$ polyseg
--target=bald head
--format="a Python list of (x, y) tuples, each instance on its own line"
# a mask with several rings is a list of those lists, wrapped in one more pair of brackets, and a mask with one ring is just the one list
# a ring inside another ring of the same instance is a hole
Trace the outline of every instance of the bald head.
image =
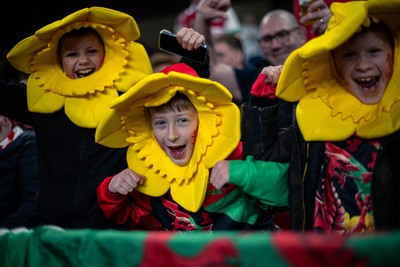
[(299, 25), (295, 16), (290, 12), (286, 10), (281, 9), (277, 9), (269, 12), (265, 14), (260, 23), (260, 27), (264, 27), (262, 26), (265, 25), (271, 24), (271, 21), (276, 21), (283, 22), (289, 26), (290, 27), (300, 26)]

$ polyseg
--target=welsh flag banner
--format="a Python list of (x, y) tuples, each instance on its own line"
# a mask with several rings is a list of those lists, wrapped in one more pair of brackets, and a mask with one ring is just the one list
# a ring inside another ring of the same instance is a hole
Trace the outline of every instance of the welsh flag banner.
[(7, 267), (46, 267), (69, 266), (108, 267), (112, 266), (125, 267), (139, 266), (144, 267), (216, 266), (220, 267), (231, 266), (340, 266), (400, 266), (399, 254), (400, 240), (400, 232), (380, 233), (343, 237), (312, 234), (303, 234), (285, 231), (279, 232), (222, 232), (206, 233), (202, 232), (182, 233), (83, 229), (79, 230), (65, 230), (54, 227), (40, 227), (33, 229), (25, 229), (3, 230), (0, 235), (0, 266)]

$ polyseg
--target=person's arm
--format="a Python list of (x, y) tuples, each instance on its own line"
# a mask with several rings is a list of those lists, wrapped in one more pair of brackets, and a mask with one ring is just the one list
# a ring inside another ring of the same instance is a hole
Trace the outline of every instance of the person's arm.
[(249, 156), (244, 160), (233, 160), (229, 161), (229, 169), (230, 183), (234, 184), (240, 187), (247, 195), (252, 197), (265, 208), (270, 207), (288, 207), (288, 175), (289, 163), (282, 163), (270, 161), (256, 160), (253, 156)]
[(211, 170), (210, 179), (210, 183), (217, 189), (221, 189), (229, 184), (233, 184), (239, 187), (246, 194), (250, 201), (257, 203), (261, 208), (266, 209), (270, 207), (287, 207), (287, 199), (288, 191), (287, 175), (289, 163), (281, 163), (279, 162), (256, 160), (252, 155), (243, 160), (242, 149), (242, 142), (240, 142), (238, 146), (232, 154), (227, 159), (218, 161)]
[[(127, 182), (127, 177), (131, 175), (133, 171), (126, 169), (116, 175), (106, 178), (97, 188), (97, 196), (99, 205), (103, 212), (106, 218), (113, 220), (119, 224), (123, 224), (127, 223), (131, 224), (131, 228), (153, 230), (159, 230), (160, 228), (159, 224), (152, 214), (152, 210), (149, 196), (143, 194), (138, 191), (133, 189), (132, 183), (137, 184), (137, 182)], [(110, 186), (114, 191), (110, 191)]]
[(289, 163), (282, 163), (269, 161), (257, 160), (252, 156), (248, 156), (245, 160), (223, 160), (216, 163), (211, 172), (210, 181), (216, 189), (221, 189), (228, 184), (233, 184), (237, 186), (247, 195), (249, 199), (257, 204), (264, 209), (271, 207), (288, 207), (288, 173)]
[(232, 95), (235, 100), (241, 102), (242, 100), (242, 94), (236, 77), (234, 68), (226, 64), (219, 62), (216, 58), (213, 49), (212, 36), (210, 28), (211, 22), (212, 19), (219, 18), (226, 20), (227, 18), (227, 12), (226, 12), (231, 5), (230, 0), (218, 0), (214, 2), (206, 0), (201, 0), (198, 4), (196, 9), (196, 13), (195, 22), (193, 28), (198, 32), (202, 34), (206, 38), (206, 42), (209, 50), (210, 60), (210, 79), (214, 80), (222, 84), (230, 91)]

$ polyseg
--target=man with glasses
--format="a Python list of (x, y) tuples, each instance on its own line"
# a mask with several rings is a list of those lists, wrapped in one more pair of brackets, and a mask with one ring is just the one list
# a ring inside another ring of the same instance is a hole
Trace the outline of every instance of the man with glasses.
[(274, 39), (280, 43), (283, 44), (288, 41), (289, 41), (291, 32), (299, 29), (299, 27), (295, 27), (289, 30), (283, 30), (278, 32), (274, 35), (268, 35), (257, 38), (257, 41), (261, 46), (270, 47), (272, 46), (272, 42)]
[(259, 30), (259, 36), (257, 41), (264, 55), (264, 59), (260, 65), (261, 68), (269, 65), (282, 65), (291, 52), (303, 45), (307, 40), (306, 34), (303, 28), (299, 24), (295, 16), (291, 12), (281, 9), (273, 10), (265, 14), (260, 23)]

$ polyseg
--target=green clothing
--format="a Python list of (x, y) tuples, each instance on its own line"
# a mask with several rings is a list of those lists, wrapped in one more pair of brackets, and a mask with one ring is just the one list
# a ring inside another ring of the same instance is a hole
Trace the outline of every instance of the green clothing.
[(288, 206), (288, 179), (287, 181), (288, 173), (289, 163), (283, 163), (255, 160), (254, 156), (249, 156), (244, 160), (231, 160), (229, 165), (230, 173), (230, 182), (242, 188), (244, 192), (251, 195), (254, 200), (260, 202), (259, 205), (267, 207), (269, 206), (278, 207), (284, 207)]

